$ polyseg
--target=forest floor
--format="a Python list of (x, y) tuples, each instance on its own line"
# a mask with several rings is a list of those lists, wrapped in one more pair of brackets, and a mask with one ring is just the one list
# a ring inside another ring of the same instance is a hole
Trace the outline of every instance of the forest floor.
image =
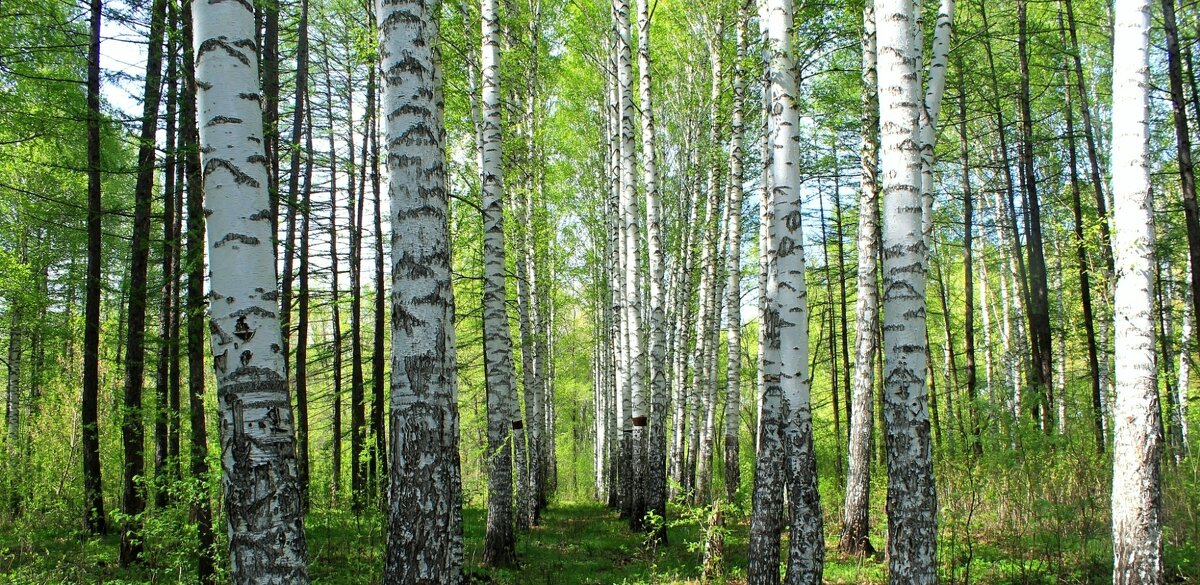
[[(479, 566), (484, 541), (485, 509), (474, 507), (464, 509), (466, 573), (470, 584), (550, 585), (702, 583), (704, 538), (700, 512), (673, 508), (668, 545), (653, 546), (632, 532), (615, 511), (599, 503), (556, 502), (543, 514), (541, 526), (518, 532), (518, 554), (522, 565), (515, 569), (489, 569)], [(195, 580), (194, 527), (182, 532), (179, 526), (189, 526), (185, 510), (170, 508), (147, 519), (145, 565), (125, 570), (116, 566), (118, 536), (86, 537), (61, 513), (10, 523), (0, 521), (0, 583), (28, 584), (73, 583), (186, 583)], [(314, 507), (306, 519), (310, 573), (314, 583), (339, 584), (371, 584), (380, 582), (386, 538), (382, 516), (375, 514), (354, 515), (346, 511)], [(954, 569), (942, 576), (947, 583), (1102, 583), (1109, 580), (1106, 566), (1095, 566), (1100, 558), (1063, 560), (1079, 566), (1069, 567), (1020, 560), (1021, 552), (979, 540), (967, 564), (973, 567), (969, 577)], [(833, 584), (886, 583), (885, 563), (880, 559), (845, 558), (836, 552), (835, 536), (828, 536), (824, 582)], [(709, 582), (736, 584), (745, 583), (748, 525), (743, 515), (733, 514), (725, 529), (725, 571)], [(227, 565), (223, 555), (217, 562), (222, 569)], [(216, 548), (225, 547), (221, 537)]]

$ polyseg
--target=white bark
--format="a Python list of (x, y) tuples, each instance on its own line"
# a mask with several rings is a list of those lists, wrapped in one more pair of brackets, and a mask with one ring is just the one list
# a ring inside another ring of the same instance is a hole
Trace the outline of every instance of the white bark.
[(740, 455), (741, 367), (741, 233), (744, 176), (743, 159), (744, 107), (746, 84), (744, 67), (747, 39), (748, 1), (740, 0), (736, 24), (736, 53), (734, 65), (733, 92), (729, 166), (730, 175), (726, 207), (728, 248), (726, 258), (727, 281), (726, 286), (726, 323), (727, 337), (726, 388), (724, 431), (724, 467), (727, 499), (733, 502), (740, 485)]
[[(708, 503), (711, 497), (712, 457), (714, 434), (716, 391), (716, 359), (720, 318), (718, 302), (720, 285), (718, 281), (719, 250), (722, 210), (718, 164), (710, 164), (707, 171), (705, 217), (701, 235), (703, 249), (701, 265), (702, 275), (699, 290), (701, 309), (697, 323), (697, 381), (694, 386), (697, 400), (693, 401), (693, 442), (694, 502), (699, 505)], [(719, 149), (720, 135), (720, 106), (722, 73), (721, 44), (724, 34), (724, 20), (721, 16), (708, 42), (710, 57), (709, 134), (707, 147), (714, 150)]]
[(922, 54), (913, 34), (917, 16), (911, 0), (880, 0), (876, 1), (883, 191), (883, 288), (885, 379), (884, 398), (885, 435), (889, 481), (888, 504), (890, 573), (892, 581), (915, 584), (936, 584), (936, 498), (932, 464), (927, 387), (925, 377), (927, 354), (925, 307), (926, 277), (926, 253), (922, 225), (922, 193), (919, 110), (920, 83), (917, 70)]
[(193, 7), (198, 119), (208, 231), (210, 270), (210, 329), (214, 371), (217, 381), (223, 486), (230, 544), (231, 580), (235, 583), (308, 583), (301, 494), (297, 480), (292, 418), (276, 296), (276, 271), (267, 190), (267, 165), (262, 142), (262, 117), (254, 27), (254, 14), (248, 2), (195, 2)]
[[(503, 217), (503, 195), (499, 25), (496, 0), (484, 0), (481, 6), (481, 23), (482, 47), (481, 54), (483, 126), (481, 150), (481, 172), (484, 244), (484, 273), (483, 326), (488, 415), (488, 515), (484, 562), (494, 565), (507, 565), (515, 562), (512, 467), (515, 453), (518, 480), (525, 480), (522, 452), (524, 433), (516, 392), (511, 337), (506, 305), (507, 295)], [(518, 497), (519, 504), (526, 503)]]
[(1180, 424), (1180, 431), (1182, 436), (1185, 456), (1188, 444), (1188, 404), (1190, 375), (1192, 336), (1193, 323), (1191, 290), (1190, 283), (1184, 283), (1183, 289), (1181, 327), (1181, 336), (1178, 359), (1178, 370), (1177, 391), (1178, 397), (1176, 402), (1178, 410), (1177, 416)]
[(614, 6), (616, 41), (618, 105), (620, 110), (619, 170), (620, 184), (619, 196), (621, 233), (623, 239), (622, 274), (624, 300), (625, 348), (628, 406), (626, 410), (624, 426), (629, 436), (628, 458), (630, 475), (626, 490), (628, 497), (625, 508), (633, 524), (639, 527), (644, 515), (645, 507), (644, 493), (647, 410), (644, 375), (646, 360), (642, 345), (642, 326), (641, 297), (638, 278), (640, 267), (640, 229), (635, 177), (635, 144), (630, 31), (630, 9), (628, 0), (615, 0)]
[(875, 551), (869, 541), (870, 453), (874, 412), (873, 406), (874, 364), (878, 331), (878, 297), (879, 207), (877, 166), (879, 121), (874, 0), (868, 0), (864, 5), (862, 43), (862, 102), (861, 189), (859, 201), (857, 298), (856, 310), (855, 370), (850, 426), (849, 458), (840, 547), (843, 551), (858, 554), (869, 554)]
[[(766, 337), (770, 352), (778, 348), (778, 361), (773, 364), (769, 352), (766, 357), (767, 394), (764, 398), (762, 437), (757, 467), (750, 555), (767, 557), (751, 560), (750, 583), (777, 583), (777, 556), (778, 524), (761, 516), (776, 512), (762, 490), (769, 475), (763, 467), (774, 459), (772, 449), (781, 449), (784, 459), (782, 465), (789, 496), (791, 525), (786, 583), (820, 583), (823, 569), (824, 541), (813, 445), (808, 354), (808, 313), (800, 203), (801, 180), (799, 171), (800, 119), (797, 101), (799, 88), (794, 41), (794, 14), (791, 0), (769, 0), (760, 7), (760, 18), (766, 22), (767, 51), (769, 56), (771, 112), (770, 129), (772, 195), (769, 242), (774, 255), (774, 269), (769, 272), (765, 301), (769, 307)], [(771, 395), (778, 387), (778, 399)]]
[(638, 64), (640, 76), (640, 107), (642, 114), (641, 134), (643, 165), (643, 182), (645, 190), (650, 304), (650, 414), (646, 464), (647, 472), (645, 487), (646, 508), (665, 520), (666, 508), (666, 448), (667, 374), (665, 305), (666, 301), (664, 259), (661, 222), (662, 208), (658, 191), (650, 47), (650, 33), (651, 13), (649, 0), (638, 0)]
[(390, 200), (392, 291), (390, 297), (392, 321), (389, 475), (387, 555), (383, 579), (390, 583), (460, 583), (462, 578), (463, 551), (458, 404), (456, 375), (453, 298), (445, 166), (441, 63), (437, 42), (439, 4), (436, 0), (399, 4), (381, 0), (376, 4), (380, 41), (386, 157)]
[(1163, 583), (1162, 534), (1160, 523), (1161, 492), (1159, 463), (1162, 446), (1161, 425), (1154, 347), (1155, 339), (1153, 315), (1154, 235), (1149, 164), (1149, 139), (1148, 116), (1150, 0), (1117, 0), (1115, 7), (1113, 83), (1112, 188), (1114, 207), (1112, 238), (1115, 264), (1114, 308), (1116, 400), (1114, 406), (1112, 511), (1112, 529), (1115, 585)]
[[(951, 37), (953, 28), (954, 0), (940, 0), (928, 70), (929, 78), (920, 115), (920, 142), (922, 166), (921, 177), (923, 229), (922, 233), (927, 252), (932, 250), (931, 241), (933, 231), (932, 212), (934, 197), (934, 184), (933, 167), (936, 162), (935, 150), (937, 139), (937, 126), (945, 90)], [(923, 39), (918, 36), (916, 42), (923, 43)], [(918, 1), (915, 6), (918, 11), (921, 5)]]

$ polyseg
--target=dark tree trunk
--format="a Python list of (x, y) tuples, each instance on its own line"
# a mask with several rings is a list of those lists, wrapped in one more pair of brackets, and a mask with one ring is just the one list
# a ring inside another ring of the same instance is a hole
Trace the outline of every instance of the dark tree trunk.
[(370, 118), (369, 137), (371, 141), (370, 162), (373, 199), (374, 247), (374, 270), (375, 284), (372, 371), (373, 388), (372, 393), (371, 425), (374, 436), (373, 459), (377, 464), (371, 466), (378, 471), (379, 485), (373, 487), (381, 496), (387, 493), (386, 484), (388, 480), (387, 431), (385, 424), (385, 340), (386, 314), (385, 306), (386, 290), (384, 278), (385, 266), (382, 223), (382, 205), (380, 177), (379, 128), (375, 104), (377, 69), (372, 65), (369, 89)]
[(1177, 29), (1174, 0), (1162, 0), (1163, 26), (1167, 44), (1168, 71), (1177, 149), (1177, 160), (1179, 168), (1190, 263), (1193, 310), (1200, 311), (1200, 207), (1197, 202), (1191, 146), (1183, 84), (1183, 78)]
[(87, 245), (88, 251), (86, 288), (83, 379), (81, 407), (84, 499), (83, 523), (86, 530), (94, 534), (105, 534), (107, 530), (101, 480), (97, 407), (99, 384), (99, 354), (102, 251), (101, 247), (102, 225), (100, 127), (100, 52), (102, 0), (90, 0), (90, 35), (87, 80), (87, 105), (89, 113), (87, 128), (88, 195), (87, 200)]
[(145, 484), (138, 481), (144, 472), (145, 459), (144, 452), (145, 434), (142, 407), (145, 366), (145, 327), (148, 292), (147, 278), (150, 247), (150, 221), (155, 173), (156, 136), (161, 89), (162, 48), (166, 11), (166, 0), (155, 0), (152, 4), (138, 161), (138, 173), (135, 185), (133, 225), (130, 268), (130, 289), (127, 314), (128, 330), (126, 350), (122, 436), (124, 460), (122, 512), (127, 518), (122, 527), (119, 557), (120, 566), (128, 566), (139, 559), (143, 547), (140, 532), (140, 515), (145, 509)]
[(1028, 199), (1026, 211), (1026, 225), (1030, 298), (1027, 306), (1032, 345), (1033, 371), (1038, 395), (1035, 399), (1040, 403), (1042, 430), (1048, 434), (1054, 432), (1054, 384), (1052, 362), (1052, 337), (1050, 325), (1047, 277), (1042, 235), (1040, 203), (1034, 162), (1032, 121), (1029, 74), (1029, 55), (1026, 12), (1028, 0), (1018, 0), (1018, 45), (1021, 79), (1018, 99), (1021, 116), (1021, 162), (1025, 191)]
[(280, 209), (279, 182), (280, 161), (279, 156), (279, 95), (280, 85), (279, 62), (279, 0), (264, 0), (260, 3), (255, 1), (255, 26), (256, 36), (261, 32), (262, 38), (256, 38), (256, 44), (260, 51), (262, 88), (264, 105), (263, 118), (263, 136), (265, 153), (268, 163), (267, 183), (272, 226), (272, 238), (275, 243), (276, 258), (278, 258), (277, 240)]
[(973, 196), (970, 178), (970, 165), (967, 126), (966, 85), (963, 81), (962, 61), (960, 57), (957, 62), (957, 69), (959, 76), (959, 125), (962, 173), (964, 226), (964, 270), (965, 316), (964, 320), (965, 344), (966, 385), (971, 434), (971, 452), (976, 456), (982, 455), (981, 431), (976, 401), (977, 395), (977, 371), (975, 349), (974, 315), (975, 311), (974, 293), (973, 259), (974, 219)]
[[(1078, 171), (1078, 165), (1072, 99), (1073, 89), (1070, 83), (1069, 71), (1065, 71), (1066, 121), (1068, 156), (1068, 166), (1072, 204), (1077, 265), (1084, 323), (1087, 345), (1095, 446), (1097, 453), (1104, 453), (1106, 445), (1104, 428), (1100, 363), (1097, 346), (1094, 313), (1091, 294), (1089, 262), (1085, 238)], [(1093, 184), (1093, 188), (1099, 191), (1100, 185)]]
[[(174, 35), (169, 35), (167, 42), (167, 85), (165, 127), (166, 146), (164, 159), (162, 273), (163, 281), (159, 306), (160, 320), (158, 358), (156, 366), (156, 409), (154, 423), (154, 445), (155, 507), (165, 508), (170, 502), (168, 486), (171, 479), (170, 467), (170, 433), (172, 420), (170, 407), (171, 349), (175, 340), (172, 336), (173, 324), (177, 310), (176, 295), (175, 257), (179, 246), (175, 225), (176, 159), (176, 109), (178, 94), (177, 46)], [(178, 25), (174, 2), (167, 2), (167, 25), (172, 31)]]
[[(302, 0), (300, 6), (296, 63), (296, 91), (292, 125), (288, 194), (288, 232), (285, 245), (286, 255), (280, 308), (284, 361), (286, 369), (291, 325), (292, 261), (296, 254), (294, 241), (298, 213), (301, 217), (300, 267), (299, 318), (294, 376), (297, 416), (296, 437), (296, 455), (297, 477), (303, 508), (308, 510), (309, 494), (309, 469), (307, 371), (304, 362), (307, 358), (308, 296), (308, 234), (310, 210), (309, 201), (312, 165), (311, 154), (311, 123), (305, 124), (308, 114), (308, 66), (309, 50), (308, 27), (308, 0)], [(301, 186), (301, 136), (304, 140), (304, 182)], [(305, 198), (303, 204), (297, 201), (298, 196)]]
[[(352, 368), (351, 387), (351, 424), (352, 508), (356, 513), (362, 510), (366, 502), (367, 470), (362, 458), (365, 441), (364, 377), (362, 363), (361, 304), (361, 269), (362, 197), (359, 193), (354, 174), (355, 156), (352, 92), (349, 92), (347, 101), (348, 123), (347, 135), (351, 165), (347, 174), (350, 187), (347, 207), (349, 226), (349, 255), (351, 290), (351, 364)], [(347, 86), (353, 87), (349, 69)]]
[(1113, 254), (1107, 208), (1107, 200), (1104, 194), (1105, 183), (1102, 177), (1091, 112), (1090, 101), (1087, 91), (1073, 10), (1072, 0), (1064, 0), (1070, 42), (1070, 50), (1074, 65), (1075, 87), (1080, 99), (1081, 111), (1092, 183), (1094, 190), (1097, 216), (1099, 221), (1101, 248), (1107, 272), (1110, 276), (1114, 268)]
[[(342, 350), (342, 338), (339, 303), (339, 261), (337, 220), (338, 166), (338, 157), (334, 135), (329, 133), (330, 173), (330, 212), (329, 223), (331, 274), (331, 313), (333, 342), (333, 358), (332, 443), (331, 498), (332, 507), (336, 508), (341, 486), (342, 458), (342, 367), (343, 363)], [(332, 82), (328, 55), (326, 51), (323, 55), (325, 66), (326, 78), (325, 95), (328, 121), (331, 127), (335, 124), (331, 86)]]
[[(196, 86), (193, 55), (191, 0), (185, 0), (181, 10), (183, 25), (181, 35), (184, 40), (183, 65), (185, 84), (181, 114), (182, 149), (186, 156), (187, 210), (187, 285), (186, 296), (188, 364), (188, 389), (190, 413), (190, 471), (193, 478), (205, 478), (209, 471), (207, 460), (208, 449), (204, 397), (206, 368), (204, 346), (205, 309), (204, 288), (205, 269), (204, 254), (204, 200), (202, 185), (196, 105)], [(197, 524), (199, 545), (198, 580), (205, 585), (217, 582), (211, 508), (207, 485), (191, 501), (191, 514)]]

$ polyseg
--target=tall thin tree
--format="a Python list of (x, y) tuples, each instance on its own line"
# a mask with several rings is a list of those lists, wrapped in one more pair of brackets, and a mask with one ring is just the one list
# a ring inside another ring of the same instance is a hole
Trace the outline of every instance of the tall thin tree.
[(130, 291), (128, 301), (128, 333), (126, 344), (122, 437), (124, 454), (122, 512), (128, 520), (122, 526), (119, 560), (122, 566), (127, 566), (139, 559), (142, 549), (140, 533), (140, 515), (145, 509), (145, 484), (141, 480), (145, 464), (144, 447), (145, 435), (142, 399), (145, 377), (145, 338), (148, 285), (147, 279), (150, 251), (150, 219), (156, 170), (156, 140), (162, 84), (163, 39), (166, 17), (166, 0), (155, 0), (151, 6), (143, 105), (138, 154), (138, 173), (135, 186), (134, 219), (131, 246), (130, 275)]
[(484, 556), (484, 563), (495, 566), (507, 566), (516, 564), (513, 504), (512, 457), (513, 445), (523, 424), (517, 402), (510, 330), (506, 307), (507, 291), (503, 221), (503, 192), (500, 84), (500, 30), (497, 0), (484, 0), (481, 10), (482, 49), (481, 53), (483, 122), (481, 153), (481, 178), (483, 187), (485, 287), (484, 297), (485, 367), (487, 378), (488, 424), (488, 514)]
[(878, 325), (878, 263), (879, 237), (878, 154), (879, 114), (874, 0), (864, 4), (862, 43), (862, 99), (860, 164), (861, 185), (859, 199), (858, 247), (859, 253), (857, 287), (854, 390), (851, 405), (849, 453), (846, 492), (839, 546), (842, 551), (857, 554), (874, 554), (869, 538), (871, 443), (874, 420), (873, 406), (874, 366)]
[(95, 534), (106, 534), (107, 526), (102, 492), (98, 419), (99, 363), (102, 244), (101, 155), (100, 130), (101, 123), (100, 100), (100, 57), (102, 0), (91, 0), (89, 13), (90, 31), (87, 74), (87, 166), (88, 170), (87, 211), (87, 280), (85, 306), (84, 354), (81, 408), (84, 501), (83, 523), (86, 530)]
[(1161, 421), (1154, 344), (1153, 298), (1154, 230), (1149, 163), (1149, 41), (1151, 21), (1150, 0), (1119, 0), (1115, 3), (1113, 83), (1112, 153), (1114, 212), (1112, 238), (1116, 279), (1114, 291), (1116, 400), (1114, 406), (1112, 507), (1113, 585), (1141, 585), (1163, 583), (1164, 576), (1162, 553), (1160, 458), (1162, 448)]
[(909, 0), (876, 0), (883, 195), (882, 267), (883, 281), (884, 418), (889, 486), (887, 506), (891, 579), (899, 583), (936, 584), (936, 498), (929, 431), (929, 408), (925, 377), (927, 354), (925, 307), (925, 252), (922, 234), (921, 193), (921, 154), (919, 150), (919, 66), (921, 54), (914, 3)]

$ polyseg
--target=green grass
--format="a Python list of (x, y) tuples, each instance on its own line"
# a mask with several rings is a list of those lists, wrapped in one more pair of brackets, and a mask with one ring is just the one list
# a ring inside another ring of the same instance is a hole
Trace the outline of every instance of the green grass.
[[(481, 566), (486, 510), (476, 507), (465, 508), (465, 571), (470, 583), (537, 585), (683, 584), (702, 583), (703, 531), (696, 518), (704, 516), (699, 511), (672, 507), (668, 544), (651, 546), (605, 505), (592, 502), (556, 502), (542, 515), (542, 525), (518, 533), (519, 567), (495, 570)], [(156, 512), (147, 519), (145, 564), (122, 570), (116, 563), (118, 541), (115, 534), (99, 538), (86, 536), (62, 509), (40, 515), (28, 514), (17, 522), (0, 522), (0, 584), (103, 583), (189, 583), (194, 581), (195, 546), (194, 529), (183, 509), (175, 508)], [(1080, 541), (1068, 537), (1062, 544), (1065, 554), (1049, 556), (1040, 541), (1052, 537), (1045, 531), (1001, 535), (986, 531), (971, 534), (969, 549), (962, 533), (952, 540), (944, 533), (938, 550), (943, 582), (953, 584), (968, 582), (990, 584), (1105, 583), (1111, 580), (1106, 542), (1099, 539)], [(386, 539), (382, 516), (374, 512), (356, 516), (347, 511), (315, 507), (306, 518), (310, 573), (315, 584), (380, 584)], [(886, 564), (880, 559), (847, 558), (836, 552), (835, 522), (827, 517), (826, 584), (886, 584)], [(724, 572), (709, 582), (737, 584), (745, 582), (748, 525), (745, 516), (734, 510), (727, 513)], [(883, 544), (878, 521), (872, 541), (880, 548)], [(217, 549), (222, 552), (225, 543), (219, 528)], [(223, 552), (217, 560), (221, 571), (226, 568)], [(1168, 557), (1184, 552), (1168, 546)]]

